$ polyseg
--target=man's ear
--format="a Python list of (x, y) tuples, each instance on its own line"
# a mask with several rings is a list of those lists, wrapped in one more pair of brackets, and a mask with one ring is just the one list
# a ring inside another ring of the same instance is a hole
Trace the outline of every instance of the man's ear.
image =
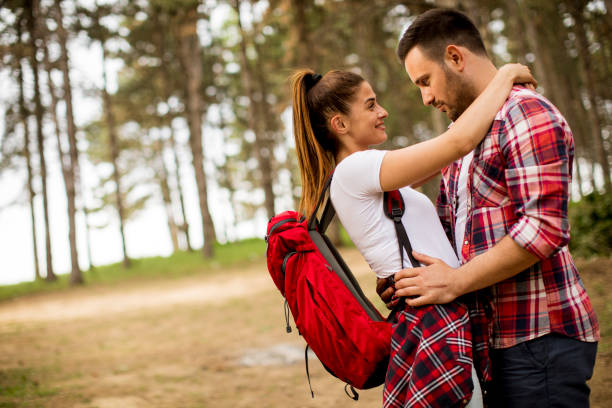
[(463, 72), (465, 68), (465, 57), (464, 50), (454, 45), (448, 45), (445, 50), (444, 59), (445, 64), (450, 68), (459, 72)]
[(340, 114), (335, 114), (330, 120), (330, 125), (333, 132), (339, 135), (341, 135), (345, 134), (348, 130), (347, 122), (344, 117)]

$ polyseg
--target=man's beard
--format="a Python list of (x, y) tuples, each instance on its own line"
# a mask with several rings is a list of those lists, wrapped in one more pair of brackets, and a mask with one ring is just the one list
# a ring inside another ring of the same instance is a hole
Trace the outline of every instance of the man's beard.
[(469, 106), (476, 98), (478, 95), (472, 85), (459, 75), (449, 70), (443, 65), (447, 87), (448, 103), (445, 103), (447, 108), (446, 114), (451, 121), (456, 121), (459, 117)]

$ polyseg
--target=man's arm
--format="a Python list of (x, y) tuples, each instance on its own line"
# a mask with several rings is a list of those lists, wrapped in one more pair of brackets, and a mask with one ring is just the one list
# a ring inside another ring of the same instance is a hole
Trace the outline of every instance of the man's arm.
[(396, 284), (395, 296), (408, 297), (407, 304), (414, 307), (429, 304), (438, 304), (449, 303), (461, 295), (490, 286), (515, 275), (537, 262), (540, 259), (521, 247), (510, 237), (506, 236), (492, 248), (484, 253), (475, 257), (471, 261), (456, 269), (449, 266), (442, 261), (419, 253), (413, 252), (416, 259), (427, 267), (405, 269), (395, 274)]

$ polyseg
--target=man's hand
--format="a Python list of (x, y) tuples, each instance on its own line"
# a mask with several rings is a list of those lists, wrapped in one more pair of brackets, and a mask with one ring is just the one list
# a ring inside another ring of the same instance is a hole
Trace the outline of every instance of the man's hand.
[(399, 297), (406, 297), (406, 303), (410, 306), (414, 307), (432, 304), (444, 304), (452, 301), (462, 294), (458, 289), (458, 280), (455, 273), (456, 269), (452, 268), (439, 259), (415, 252), (413, 252), (414, 257), (425, 266), (421, 267), (404, 269), (395, 274), (395, 294)]
[(399, 300), (395, 295), (395, 287), (391, 283), (391, 281), (387, 278), (377, 278), (376, 287), (376, 291), (385, 304), (388, 309), (392, 311), (397, 304)]

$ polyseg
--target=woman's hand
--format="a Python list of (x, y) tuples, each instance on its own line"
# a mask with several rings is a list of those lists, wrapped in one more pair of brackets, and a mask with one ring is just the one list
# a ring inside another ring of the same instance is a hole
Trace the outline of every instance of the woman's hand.
[(516, 63), (511, 63), (503, 66), (498, 70), (498, 74), (507, 78), (514, 84), (521, 84), (533, 90), (537, 87), (537, 81), (533, 77), (528, 66), (522, 64)]
[(388, 278), (377, 278), (376, 287), (376, 291), (389, 310), (393, 310), (397, 304), (399, 300), (395, 295), (394, 279), (393, 281)]

